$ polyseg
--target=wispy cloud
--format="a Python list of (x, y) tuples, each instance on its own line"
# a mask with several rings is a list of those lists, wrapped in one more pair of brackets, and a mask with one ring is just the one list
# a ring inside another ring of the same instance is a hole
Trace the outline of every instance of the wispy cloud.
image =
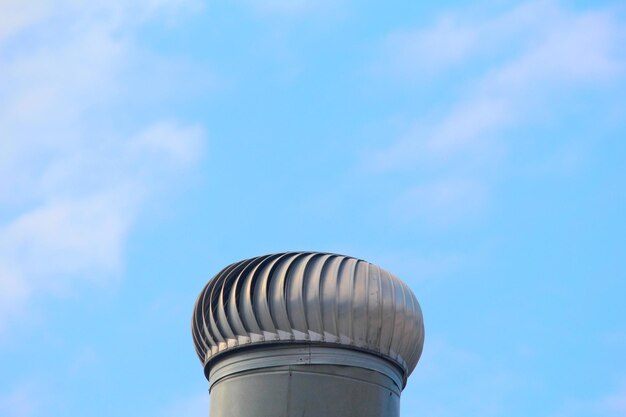
[(598, 408), (602, 411), (609, 413), (609, 415), (621, 416), (626, 415), (626, 383), (618, 390), (604, 397), (600, 400), (598, 404)]
[(291, 16), (315, 13), (336, 6), (341, 0), (262, 0), (238, 0), (257, 13), (268, 15), (279, 15), (283, 16), (287, 15)]
[(137, 121), (128, 121), (125, 114), (135, 106), (152, 105), (158, 86), (136, 85), (148, 65), (157, 74), (163, 73), (158, 56), (139, 66), (137, 60), (149, 56), (135, 42), (136, 33), (146, 21), (168, 19), (185, 9), (199, 7), (195, 1), (151, 1), (92, 3), (59, 2), (52, 5), (45, 1), (26, 3), (9, 1), (0, 4), (0, 14), (16, 17), (0, 33), (0, 58), (3, 62), (3, 79), (0, 85), (0, 125), (3, 131), (0, 146), (0, 273), (0, 328), (26, 307), (33, 296), (64, 292), (75, 282), (117, 278), (122, 268), (125, 241), (135, 222), (154, 196), (199, 160), (205, 147), (205, 134), (202, 126), (140, 113)]
[(406, 132), (404, 136), (386, 148), (381, 149), (368, 153), (368, 162), (375, 171), (389, 171), (410, 169), (416, 164), (421, 164), (425, 167), (430, 167), (452, 162), (457, 160), (459, 156), (465, 159), (469, 156), (473, 158), (490, 157), (490, 154), (497, 150), (493, 143), (493, 136), (489, 134), (513, 119), (514, 115), (509, 107), (501, 99), (482, 97), (468, 103), (463, 102), (451, 109), (445, 116), (433, 124), (424, 124), (417, 122)]
[(464, 220), (469, 216), (474, 216), (480, 213), (485, 203), (485, 191), (484, 186), (481, 182), (459, 179), (445, 180), (417, 186), (408, 190), (397, 198), (393, 210), (396, 216), (408, 221), (423, 219), (427, 219), (431, 224), (450, 225), (460, 220)]
[(34, 388), (32, 385), (22, 383), (15, 386), (11, 391), (0, 396), (0, 415), (7, 417), (31, 417), (37, 415), (38, 405), (37, 395)]
[(495, 62), (506, 67), (508, 62), (524, 70), (526, 74), (543, 77), (547, 75), (579, 74), (585, 76), (607, 75), (617, 69), (615, 59), (620, 47), (618, 41), (623, 32), (612, 10), (608, 9), (579, 11), (569, 10), (550, 0), (538, 0), (518, 5), (502, 12), (490, 12), (484, 8), (479, 12), (475, 9), (466, 9), (461, 12), (452, 11), (440, 16), (431, 27), (396, 31), (389, 34), (382, 44), (386, 64), (378, 66), (381, 70), (415, 79), (434, 71), (441, 74), (469, 64), (489, 67)]
[[(383, 42), (383, 57), (376, 67), (416, 86), (437, 79), (441, 84), (451, 79), (460, 86), (456, 98), (440, 116), (430, 120), (415, 118), (406, 133), (388, 146), (367, 152), (368, 165), (376, 172), (410, 171), (418, 167), (427, 173), (416, 187), (416, 204), (423, 201), (424, 190), (431, 190), (433, 195), (450, 195), (448, 179), (461, 183), (469, 180), (482, 195), (483, 202), (488, 199), (489, 191), (496, 179), (491, 175), (493, 164), (502, 164), (508, 145), (504, 137), (509, 130), (546, 117), (558, 120), (570, 106), (562, 97), (591, 88), (606, 87), (622, 77), (626, 54), (626, 33), (618, 15), (607, 9), (573, 11), (550, 1), (534, 1), (504, 12), (475, 14), (474, 10), (447, 13), (431, 27), (390, 33)], [(450, 198), (448, 207), (453, 211), (458, 201)], [(461, 68), (471, 68), (462, 75), (457, 72)], [(434, 191), (438, 184), (445, 188)]]

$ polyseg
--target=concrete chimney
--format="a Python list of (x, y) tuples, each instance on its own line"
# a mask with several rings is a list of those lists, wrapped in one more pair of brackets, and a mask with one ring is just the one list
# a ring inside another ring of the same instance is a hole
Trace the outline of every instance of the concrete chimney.
[(211, 417), (398, 417), (401, 393), (422, 352), (424, 337), (423, 317), (418, 301), (406, 284), (390, 273), (366, 261), (342, 255), (312, 252), (292, 252), (267, 255), (237, 262), (224, 268), (207, 283), (196, 301), (192, 321), (192, 333), (196, 351), (204, 367), (204, 372), (209, 382)]

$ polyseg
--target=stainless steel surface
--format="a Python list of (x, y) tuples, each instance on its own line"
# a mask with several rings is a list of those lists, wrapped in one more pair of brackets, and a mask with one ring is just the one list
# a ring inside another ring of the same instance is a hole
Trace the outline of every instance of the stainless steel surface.
[(244, 372), (267, 368), (288, 367), (308, 365), (326, 365), (358, 368), (369, 371), (373, 371), (385, 377), (385, 381), (392, 383), (394, 387), (387, 387), (399, 393), (404, 387), (402, 370), (387, 359), (351, 349), (332, 347), (322, 345), (300, 344), (295, 343), (291, 344), (256, 346), (250, 349), (242, 349), (216, 357), (211, 365), (208, 377), (210, 391), (214, 385), (225, 379)]
[(356, 367), (345, 366), (308, 364), (270, 367), (236, 373), (217, 382), (211, 390), (210, 417), (399, 417), (399, 408), (400, 390), (390, 379), (378, 372)]
[(419, 304), (411, 290), (398, 278), (381, 268), (368, 262), (343, 255), (309, 252), (294, 252), (268, 255), (237, 262), (223, 269), (205, 286), (196, 303), (192, 323), (192, 331), (197, 354), (208, 371), (212, 360), (227, 352), (248, 346), (291, 342), (321, 344), (330, 346), (349, 347), (383, 357), (398, 365), (403, 372), (404, 380), (414, 369), (421, 355), (424, 338), (423, 318)]

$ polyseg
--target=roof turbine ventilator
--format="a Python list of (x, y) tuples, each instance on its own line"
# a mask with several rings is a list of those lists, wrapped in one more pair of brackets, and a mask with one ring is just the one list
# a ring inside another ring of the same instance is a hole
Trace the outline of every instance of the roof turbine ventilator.
[(204, 367), (204, 372), (209, 382), (211, 417), (398, 417), (401, 392), (421, 356), (424, 339), (423, 317), (418, 301), (406, 284), (382, 268), (362, 260), (337, 254), (310, 252), (290, 252), (267, 255), (236, 262), (223, 269), (208, 282), (196, 301), (192, 321), (192, 333), (196, 351)]

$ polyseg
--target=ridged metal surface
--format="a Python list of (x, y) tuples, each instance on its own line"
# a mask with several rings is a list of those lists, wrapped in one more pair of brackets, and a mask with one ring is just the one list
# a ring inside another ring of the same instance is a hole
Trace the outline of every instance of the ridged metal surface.
[(424, 336), (422, 312), (413, 292), (398, 278), (381, 268), (368, 262), (343, 255), (312, 252), (293, 252), (267, 255), (236, 262), (225, 268), (209, 281), (196, 302), (192, 322), (192, 331), (197, 354), (205, 366), (219, 353), (248, 345), (291, 341), (330, 344), (337, 346), (351, 347), (381, 355), (399, 365), (408, 377), (416, 366), (422, 351)]

